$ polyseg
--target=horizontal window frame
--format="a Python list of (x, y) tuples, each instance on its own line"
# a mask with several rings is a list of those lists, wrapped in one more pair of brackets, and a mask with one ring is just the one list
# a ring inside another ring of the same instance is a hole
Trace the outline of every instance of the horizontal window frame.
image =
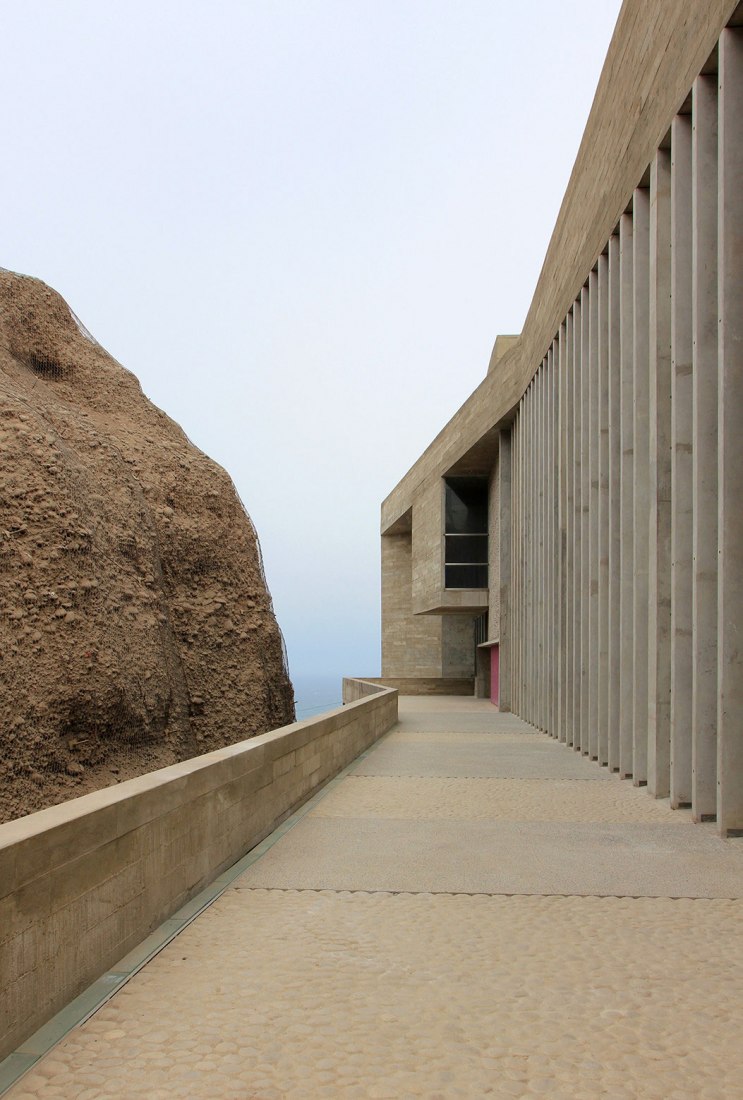
[[(446, 563), (444, 569), (444, 589), (449, 591), (462, 590), (488, 590), (489, 570), (487, 561), (482, 563)], [(455, 573), (453, 577), (449, 571), (453, 570), (466, 570), (469, 575), (459, 578)]]

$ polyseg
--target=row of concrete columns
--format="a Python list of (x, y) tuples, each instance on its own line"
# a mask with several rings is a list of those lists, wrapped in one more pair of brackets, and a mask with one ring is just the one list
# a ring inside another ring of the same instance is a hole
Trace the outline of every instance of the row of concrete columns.
[(500, 466), (501, 550), (501, 702), (546, 732), (677, 806), (690, 805), (696, 821), (715, 817), (723, 834), (743, 830), (743, 31), (727, 28), (719, 41), (717, 75), (699, 75), (692, 89), (690, 113), (678, 115), (548, 349), (508, 428), (501, 432)]

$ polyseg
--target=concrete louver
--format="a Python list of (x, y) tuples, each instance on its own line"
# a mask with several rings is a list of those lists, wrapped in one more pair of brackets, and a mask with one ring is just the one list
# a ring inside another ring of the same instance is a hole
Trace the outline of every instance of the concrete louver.
[(728, 26), (719, 41), (717, 75), (701, 74), (693, 83), (690, 113), (679, 114), (583, 285), (518, 406), (510, 431), (501, 435), (509, 447), (512, 487), (510, 559), (502, 568), (512, 580), (512, 627), (500, 646), (508, 652), (510, 705), (526, 720), (659, 797), (670, 796), (673, 807), (690, 804), (695, 821), (716, 817), (722, 834), (743, 831), (743, 687), (740, 640), (743, 629), (743, 175), (743, 30)]
[[(625, 0), (574, 170), (522, 335), (492, 358), (488, 376), (383, 503), (383, 676), (439, 676), (447, 666), (442, 614), (489, 612), (488, 645), (499, 645), (501, 709), (508, 710), (675, 808), (690, 805), (695, 821), (715, 819), (721, 835), (743, 833), (743, 254), (743, 5), (725, 0), (661, 9), (658, 0)], [(442, 477), (465, 474), (488, 478), (491, 533), (488, 594), (444, 592), (441, 546)]]

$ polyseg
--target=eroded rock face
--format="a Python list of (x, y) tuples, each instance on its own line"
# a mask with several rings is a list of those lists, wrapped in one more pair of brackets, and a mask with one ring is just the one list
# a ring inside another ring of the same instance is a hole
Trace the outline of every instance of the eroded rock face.
[(287, 724), (295, 715), (280, 635), (263, 574), (255, 531), (226, 473), (188, 441), (180, 427), (144, 397), (138, 382), (84, 331), (62, 298), (39, 280), (0, 271), (0, 821)]

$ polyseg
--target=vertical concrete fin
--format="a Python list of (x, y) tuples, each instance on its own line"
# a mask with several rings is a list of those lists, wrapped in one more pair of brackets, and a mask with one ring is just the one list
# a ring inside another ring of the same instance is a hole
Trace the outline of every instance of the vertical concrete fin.
[(677, 115), (672, 125), (671, 168), (671, 345), (672, 353), (671, 376), (671, 580), (670, 797), (673, 808), (691, 803), (692, 677), (692, 413), (693, 393), (692, 370), (692, 120), (690, 115)]
[(641, 785), (647, 782), (648, 688), (648, 569), (649, 559), (648, 536), (649, 504), (649, 205), (649, 194), (646, 188), (636, 188), (633, 198), (633, 375), (634, 495), (633, 554), (634, 582), (633, 605), (633, 784)]
[(607, 619), (608, 644), (607, 659), (607, 725), (608, 729), (607, 762), (610, 771), (619, 770), (619, 748), (621, 681), (620, 677), (621, 661), (621, 442), (621, 306), (620, 283), (621, 271), (619, 234), (615, 233), (610, 239), (608, 257), (608, 527), (608, 586)]
[(718, 94), (716, 77), (704, 75), (695, 79), (692, 95), (692, 427), (693, 442), (692, 477), (692, 815), (698, 821), (717, 815), (717, 590), (718, 544), (717, 532), (718, 348), (717, 256)]
[(655, 797), (667, 797), (670, 787), (671, 519), (671, 153), (659, 148), (651, 164), (649, 238), (649, 394), (648, 563), (648, 669), (647, 764), (648, 792)]
[(597, 373), (598, 437), (598, 501), (596, 558), (598, 562), (597, 655), (598, 674), (597, 687), (597, 757), (600, 765), (608, 764), (608, 717), (609, 633), (608, 615), (609, 603), (609, 350), (609, 254), (602, 254), (598, 261), (598, 350)]
[(719, 46), (718, 212), (718, 308), (719, 312), (718, 385), (718, 718), (717, 814), (720, 833), (743, 831), (743, 613), (743, 431), (741, 425), (743, 414), (743, 209), (743, 28), (726, 28), (721, 35)]
[(620, 358), (621, 384), (620, 427), (621, 449), (620, 504), (620, 563), (621, 585), (620, 610), (620, 678), (619, 773), (623, 779), (633, 775), (633, 740), (634, 578), (634, 286), (633, 239), (633, 215), (625, 212), (620, 221)]
[(512, 602), (512, 543), (513, 521), (512, 435), (510, 428), (499, 432), (499, 452), (498, 467), (499, 489), (498, 497), (499, 565), (500, 624), (499, 628), (500, 646), (500, 677), (499, 710), (511, 711), (511, 693), (513, 656), (513, 633), (511, 612)]

